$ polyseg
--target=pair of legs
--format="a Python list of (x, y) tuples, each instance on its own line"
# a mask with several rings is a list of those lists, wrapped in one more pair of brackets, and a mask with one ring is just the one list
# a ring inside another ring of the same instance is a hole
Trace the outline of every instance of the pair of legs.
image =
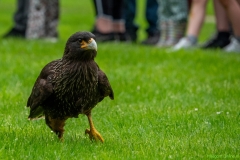
[(193, 36), (198, 37), (201, 28), (204, 21), (205, 15), (206, 5), (208, 0), (192, 0), (192, 2), (189, 17), (189, 22), (187, 28), (187, 35), (189, 35)]
[(226, 12), (227, 17), (231, 25), (233, 32), (233, 38), (232, 36), (230, 44), (225, 47), (224, 48), (225, 51), (229, 52), (233, 52), (240, 53), (240, 24), (239, 17), (238, 17), (240, 14), (240, 1), (238, 0), (230, 0), (226, 1), (222, 0), (219, 0), (219, 1), (223, 7)]
[[(146, 44), (153, 44), (159, 39), (159, 34), (160, 32), (158, 28), (158, 9), (159, 5), (157, 1), (158, 0), (146, 0), (145, 16), (148, 24), (148, 28), (146, 30), (148, 37), (149, 40), (146, 39), (143, 43)], [(136, 16), (137, 6), (136, 0), (124, 0), (123, 15), (124, 13), (125, 25), (126, 31), (130, 37), (132, 41), (136, 41), (137, 39), (137, 31), (139, 28), (139, 27), (134, 21)], [(154, 38), (157, 39), (157, 40), (154, 40)]]
[[(45, 121), (46, 123), (53, 132), (57, 135), (60, 140), (63, 140), (63, 135), (64, 131), (65, 121), (70, 117), (60, 118), (51, 118), (51, 116), (47, 115), (45, 115)], [(85, 134), (88, 134), (91, 141), (92, 140), (97, 140), (95, 141), (101, 140), (99, 141), (104, 142), (104, 140), (100, 134), (95, 128), (92, 120), (91, 111), (85, 115), (88, 117), (88, 120), (90, 128), (85, 130)]]
[[(218, 34), (212, 39), (203, 46), (203, 48), (219, 48), (217, 47), (223, 48), (229, 44), (230, 42), (230, 27), (229, 22), (232, 26), (233, 32), (237, 40), (240, 36), (240, 21), (239, 21), (237, 16), (235, 15), (240, 15), (240, 8), (238, 4), (239, 0), (232, 0), (228, 1), (222, 0), (214, 0), (214, 5), (216, 22), (217, 26)], [(186, 38), (179, 42), (180, 43), (175, 46), (175, 49), (185, 48), (190, 47), (196, 44), (203, 22), (204, 21), (206, 4), (207, 0), (193, 0), (190, 14)]]
[(146, 40), (142, 41), (142, 44), (149, 45), (155, 45), (159, 41), (160, 35), (160, 30), (158, 28), (158, 21), (159, 17), (157, 13), (159, 6), (157, 0), (147, 0), (146, 3), (145, 13), (146, 19), (148, 23), (148, 28), (146, 30), (148, 36)]
[[(190, 12), (189, 17), (189, 23), (188, 23), (186, 35), (189, 36), (187, 35), (198, 37), (203, 23), (204, 22), (206, 6), (208, 0), (193, 0), (192, 3)], [(217, 26), (217, 30), (220, 31), (227, 31), (228, 33), (229, 29), (230, 31), (229, 24), (226, 13), (223, 7), (220, 3), (219, 0), (214, 0), (215, 18), (216, 18)], [(228, 4), (230, 2), (228, 1), (223, 1)], [(239, 17), (234, 16), (237, 18)], [(234, 1), (236, 0), (232, 0)]]
[[(227, 20), (226, 19), (228, 18), (232, 26), (234, 36), (236, 37), (240, 37), (240, 24), (239, 17), (238, 17), (240, 14), (240, 4), (239, 0), (238, 1), (236, 0), (229, 0), (227, 1), (223, 0), (219, 0), (219, 1), (225, 10), (226, 14), (224, 23), (225, 21), (225, 24)], [(222, 26), (224, 25), (223, 23)]]
[[(215, 16), (217, 24), (217, 26), (218, 34), (212, 39), (203, 46), (203, 48), (224, 48), (225, 51), (230, 52), (240, 52), (240, 23), (238, 15), (240, 15), (240, 0), (231, 0), (227, 1), (221, 0), (214, 0)], [(230, 35), (231, 29), (233, 32), (233, 36), (230, 40), (231, 33)]]
[(59, 16), (59, 5), (58, 0), (50, 0), (52, 1), (45, 0), (41, 0), (37, 1), (33, 0), (18, 0), (17, 3), (17, 7), (16, 11), (14, 15), (14, 25), (10, 31), (6, 34), (4, 35), (5, 39), (7, 37), (13, 37), (34, 38), (41, 38), (52, 37), (56, 38), (57, 36), (58, 14)]
[(227, 16), (226, 12), (219, 0), (214, 0), (214, 7), (216, 23), (217, 34), (203, 45), (202, 48), (206, 49), (209, 48), (223, 48), (229, 44), (230, 43), (230, 39), (231, 33), (230, 23)]
[(94, 26), (94, 30), (93, 32), (95, 35), (97, 40), (100, 41), (108, 41), (115, 40), (115, 36), (119, 38), (119, 40), (123, 40), (120, 38), (124, 38), (125, 29), (125, 25), (124, 21), (122, 17), (122, 12), (123, 0), (113, 1), (115, 0), (94, 0), (94, 6), (95, 10), (96, 18)]

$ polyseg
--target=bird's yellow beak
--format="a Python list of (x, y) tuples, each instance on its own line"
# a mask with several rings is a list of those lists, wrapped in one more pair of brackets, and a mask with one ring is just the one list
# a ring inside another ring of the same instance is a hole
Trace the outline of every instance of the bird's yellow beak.
[(89, 49), (92, 50), (96, 50), (97, 52), (97, 45), (96, 41), (92, 38), (87, 42), (83, 40), (82, 41), (80, 44), (82, 45), (80, 47), (84, 49), (89, 50)]

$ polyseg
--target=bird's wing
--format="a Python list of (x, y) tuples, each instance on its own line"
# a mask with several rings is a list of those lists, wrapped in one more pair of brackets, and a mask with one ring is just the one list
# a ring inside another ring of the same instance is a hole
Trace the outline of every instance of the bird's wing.
[(114, 94), (111, 86), (106, 75), (103, 71), (99, 69), (98, 72), (98, 86), (102, 99), (101, 97), (100, 101), (105, 97), (109, 96), (113, 101), (114, 97)]
[(28, 99), (27, 103), (27, 107), (30, 107), (30, 113), (29, 118), (37, 118), (43, 114), (43, 110), (41, 106), (46, 100), (49, 96), (50, 97), (53, 92), (53, 85), (52, 81), (54, 74), (55, 70), (55, 66), (59, 63), (58, 61), (60, 60), (56, 60), (49, 63), (43, 68), (34, 85), (31, 93)]

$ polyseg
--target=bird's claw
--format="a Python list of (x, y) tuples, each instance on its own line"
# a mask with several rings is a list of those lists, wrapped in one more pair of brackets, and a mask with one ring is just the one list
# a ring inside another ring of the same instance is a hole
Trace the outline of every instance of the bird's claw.
[(92, 130), (86, 129), (85, 132), (85, 134), (88, 134), (91, 141), (95, 140), (96, 141), (100, 140), (103, 144), (104, 140), (98, 131), (94, 129)]

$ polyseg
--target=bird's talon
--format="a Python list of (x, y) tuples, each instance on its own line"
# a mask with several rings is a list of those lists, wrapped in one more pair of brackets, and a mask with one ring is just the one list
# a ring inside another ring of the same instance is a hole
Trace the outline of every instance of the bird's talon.
[(84, 131), (86, 132), (84, 133), (89, 135), (89, 138), (92, 142), (93, 140), (97, 141), (100, 140), (103, 144), (104, 140), (100, 134), (96, 131), (94, 130), (92, 131), (88, 129), (87, 129)]

